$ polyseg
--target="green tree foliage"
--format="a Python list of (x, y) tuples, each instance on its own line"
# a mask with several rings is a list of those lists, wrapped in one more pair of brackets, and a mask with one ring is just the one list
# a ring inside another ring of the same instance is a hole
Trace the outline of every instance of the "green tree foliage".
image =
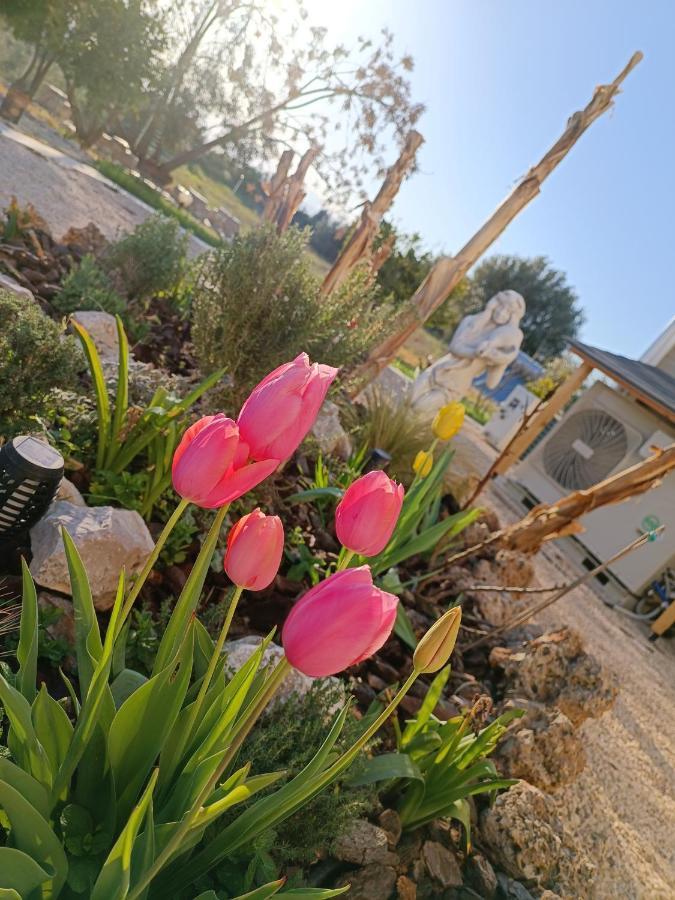
[(460, 286), (443, 306), (443, 328), (450, 335), (463, 316), (483, 308), (492, 296), (502, 290), (510, 289), (518, 291), (526, 300), (526, 313), (520, 325), (525, 335), (522, 350), (543, 362), (562, 353), (568, 341), (576, 336), (584, 319), (575, 290), (568, 284), (566, 274), (554, 268), (546, 257), (493, 256), (480, 263), (469, 278), (465, 287)]
[(417, 288), (427, 275), (433, 263), (433, 255), (422, 248), (422, 240), (419, 234), (406, 235), (401, 233), (392, 225), (385, 221), (381, 226), (375, 246), (385, 243), (394, 235), (395, 241), (392, 252), (381, 267), (378, 274), (378, 281), (385, 296), (389, 297), (396, 307), (400, 307), (409, 301)]
[(155, 0), (5, 0), (0, 6), (0, 15), (16, 37), (30, 46), (32, 54), (28, 67), (11, 86), (0, 110), (1, 115), (16, 122), (53, 65), (59, 65), (65, 80), (77, 134), (84, 146), (92, 144), (106, 127), (112, 127), (121, 112), (133, 110), (140, 100), (142, 87), (146, 91), (151, 85), (165, 41), (163, 25)]

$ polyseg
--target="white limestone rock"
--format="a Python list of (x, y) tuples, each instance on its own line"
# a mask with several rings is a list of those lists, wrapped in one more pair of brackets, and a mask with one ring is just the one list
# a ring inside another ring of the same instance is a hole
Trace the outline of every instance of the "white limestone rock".
[(42, 587), (66, 594), (70, 594), (70, 581), (64, 547), (61, 535), (61, 527), (66, 530), (76, 545), (88, 575), (96, 608), (105, 611), (113, 605), (120, 571), (124, 567), (128, 581), (139, 571), (154, 548), (154, 544), (145, 522), (136, 511), (115, 509), (107, 506), (91, 508), (63, 500), (52, 504), (46, 516), (31, 529), (32, 560), (30, 570), (36, 582)]

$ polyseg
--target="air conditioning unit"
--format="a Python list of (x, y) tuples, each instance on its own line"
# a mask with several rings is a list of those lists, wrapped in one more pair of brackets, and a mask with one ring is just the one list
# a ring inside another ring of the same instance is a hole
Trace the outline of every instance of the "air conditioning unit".
[[(512, 478), (541, 502), (551, 503), (576, 490), (583, 490), (602, 480), (643, 460), (651, 446), (665, 446), (675, 442), (675, 428), (627, 395), (597, 381), (570, 408), (557, 425), (513, 471)], [(635, 594), (641, 594), (665, 567), (675, 563), (675, 472), (660, 485), (635, 499), (594, 511), (583, 518), (584, 531), (578, 538), (596, 558), (604, 561), (644, 532), (662, 524), (667, 528), (659, 540), (642, 547), (610, 568), (611, 572)]]

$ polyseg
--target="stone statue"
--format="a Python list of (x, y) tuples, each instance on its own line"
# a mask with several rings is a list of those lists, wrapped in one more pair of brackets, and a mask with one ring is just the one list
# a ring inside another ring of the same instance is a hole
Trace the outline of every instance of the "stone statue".
[(449, 352), (421, 373), (414, 382), (411, 394), (412, 407), (417, 412), (431, 419), (440, 407), (454, 400), (460, 400), (467, 395), (475, 378), (487, 371), (486, 384), (489, 389), (495, 388), (499, 383), (507, 366), (516, 358), (524, 336), (518, 325), (525, 312), (525, 300), (513, 289), (500, 292), (491, 298), (482, 312), (467, 316), (460, 322), (449, 344)]

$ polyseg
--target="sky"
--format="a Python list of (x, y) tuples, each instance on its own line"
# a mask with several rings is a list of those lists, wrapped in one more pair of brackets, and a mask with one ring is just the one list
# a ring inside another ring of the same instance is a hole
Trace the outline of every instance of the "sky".
[(637, 49), (646, 57), (627, 79), (613, 109), (594, 123), (544, 184), (542, 191), (487, 252), (549, 257), (552, 265), (566, 272), (587, 317), (580, 336), (585, 342), (628, 356), (639, 357), (675, 314), (673, 266), (675, 251), (675, 0), (422, 0), (306, 0), (311, 19), (329, 27), (329, 41), (351, 43), (357, 34), (376, 35), (384, 25), (394, 32), (397, 51), (414, 56), (413, 97), (428, 107), (418, 126), (426, 141), (418, 155), (419, 171), (404, 183), (390, 216), (403, 231), (420, 233), (426, 246), (436, 253), (457, 251), (563, 131), (569, 115), (587, 104), (596, 85), (612, 81)]

